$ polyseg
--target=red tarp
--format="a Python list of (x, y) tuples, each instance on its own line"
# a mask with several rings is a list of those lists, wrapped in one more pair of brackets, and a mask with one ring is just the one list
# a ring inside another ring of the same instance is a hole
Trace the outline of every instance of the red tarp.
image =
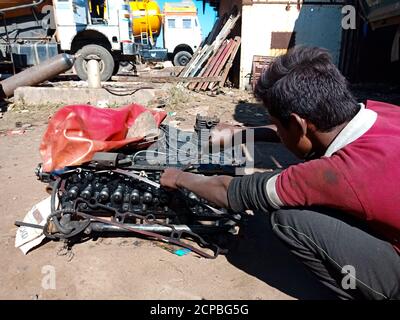
[(144, 137), (126, 138), (129, 129), (134, 123), (138, 116), (148, 110), (154, 117), (158, 127), (167, 115), (163, 112), (157, 112), (149, 110), (142, 106), (137, 104), (127, 106), (117, 109), (102, 109), (86, 105), (77, 105), (67, 106), (59, 110), (50, 121), (41, 143), (40, 147), (40, 151), (43, 162), (43, 171), (48, 172), (63, 168), (67, 166), (79, 165), (92, 159), (95, 152), (108, 151), (120, 148), (132, 143), (133, 144), (143, 141)]

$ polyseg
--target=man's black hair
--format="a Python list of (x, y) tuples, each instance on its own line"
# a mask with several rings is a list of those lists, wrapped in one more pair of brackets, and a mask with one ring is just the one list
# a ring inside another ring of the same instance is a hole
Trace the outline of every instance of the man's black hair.
[(286, 125), (290, 118), (290, 113), (295, 113), (314, 124), (319, 131), (326, 132), (352, 119), (360, 109), (347, 86), (347, 81), (333, 63), (330, 55), (327, 50), (315, 47), (301, 47), (293, 48), (283, 55), (276, 58), (262, 74), (255, 87), (255, 95), (263, 101), (270, 114)]

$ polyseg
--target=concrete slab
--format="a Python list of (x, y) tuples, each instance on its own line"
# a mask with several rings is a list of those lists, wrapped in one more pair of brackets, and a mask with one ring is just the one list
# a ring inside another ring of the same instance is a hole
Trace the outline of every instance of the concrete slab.
[(20, 87), (15, 92), (14, 99), (16, 105), (29, 105), (62, 104), (68, 105), (71, 104), (88, 104), (103, 107), (109, 107), (127, 105), (127, 104), (136, 103), (146, 106), (155, 98), (160, 89), (151, 89), (147, 88), (143, 89), (138, 88), (113, 89), (92, 89), (83, 87), (79, 88), (63, 87)]

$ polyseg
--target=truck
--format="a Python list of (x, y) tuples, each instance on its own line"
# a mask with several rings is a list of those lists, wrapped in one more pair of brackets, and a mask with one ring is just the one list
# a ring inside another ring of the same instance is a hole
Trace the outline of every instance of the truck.
[(202, 32), (200, 23), (197, 12), (197, 8), (192, 1), (183, 1), (180, 3), (166, 3), (164, 9), (164, 32), (163, 36), (164, 40), (164, 46), (167, 50), (169, 55), (175, 66), (184, 66), (191, 60), (192, 56), (202, 42)]
[[(193, 54), (201, 44), (202, 40), (202, 32), (198, 16), (197, 9), (193, 1), (187, 0), (181, 2), (165, 3), (163, 13), (161, 13), (160, 7), (156, 1), (148, 0), (136, 0), (130, 2), (133, 21), (133, 30), (135, 42), (141, 45), (141, 56), (146, 60), (163, 60), (168, 57), (176, 66), (185, 66), (190, 60)], [(161, 34), (163, 30), (163, 45), (161, 49), (156, 46), (157, 39)]]
[[(86, 81), (88, 77), (87, 63), (91, 58), (99, 61), (101, 81), (107, 81), (118, 72), (121, 63), (137, 63), (142, 60), (165, 60), (168, 54), (175, 65), (186, 65), (200, 44), (202, 36), (196, 8), (192, 1), (184, 1), (179, 4), (166, 4), (163, 15), (156, 1), (146, 0), (136, 1), (120, 0), (22, 0), (17, 2), (8, 0), (0, 2), (0, 65), (4, 67), (12, 67), (14, 73), (25, 68), (39, 64), (61, 53), (68, 53), (76, 56), (74, 68), (79, 78)], [(164, 25), (164, 48), (156, 48), (156, 40), (160, 33)]]
[(101, 80), (106, 81), (119, 71), (119, 61), (135, 61), (139, 54), (139, 46), (134, 41), (131, 15), (129, 2), (125, 0), (105, 0), (101, 2), (94, 0), (22, 0), (17, 3), (13, 1), (1, 1), (0, 6), (0, 45), (0, 62), (4, 65), (13, 65), (17, 70), (39, 64), (60, 53), (70, 53), (76, 55), (75, 70), (80, 79), (87, 80), (87, 59), (97, 59), (99, 63)]

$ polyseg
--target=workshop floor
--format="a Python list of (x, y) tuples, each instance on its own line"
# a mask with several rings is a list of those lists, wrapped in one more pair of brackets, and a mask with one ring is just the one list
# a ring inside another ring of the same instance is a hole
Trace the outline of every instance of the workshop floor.
[[(43, 184), (36, 180), (34, 169), (41, 160), (38, 151), (39, 144), (46, 125), (46, 119), (54, 110), (31, 111), (15, 111), (7, 112), (0, 121), (0, 179), (1, 183), (0, 202), (0, 253), (3, 269), (0, 273), (0, 299), (208, 299), (317, 299), (332, 298), (329, 294), (285, 249), (271, 233), (267, 215), (250, 216), (240, 236), (231, 241), (229, 253), (214, 260), (201, 259), (191, 253), (182, 257), (173, 254), (162, 244), (138, 238), (109, 238), (77, 244), (67, 255), (62, 243), (48, 242), (24, 256), (14, 245), (16, 228), (13, 222), (23, 218), (32, 205), (47, 197)], [(169, 99), (165, 108), (171, 113), (169, 119), (175, 124), (187, 128), (194, 124), (194, 117), (197, 112), (216, 114), (224, 121), (249, 124), (250, 120), (265, 120), (262, 110), (242, 93), (229, 91), (215, 98), (204, 95), (194, 95), (182, 102), (179, 97)], [(256, 160), (261, 159), (261, 153), (272, 152), (277, 160), (284, 165), (294, 160), (280, 148), (273, 148), (269, 145), (263, 145), (256, 151)], [(44, 289), (42, 285), (49, 267), (54, 267), (56, 278), (56, 289)], [(13, 129), (18, 121), (22, 124), (33, 124), (21, 135), (11, 134), (6, 129)], [(253, 108), (261, 110), (255, 114)], [(190, 112), (186, 107), (191, 105)]]

